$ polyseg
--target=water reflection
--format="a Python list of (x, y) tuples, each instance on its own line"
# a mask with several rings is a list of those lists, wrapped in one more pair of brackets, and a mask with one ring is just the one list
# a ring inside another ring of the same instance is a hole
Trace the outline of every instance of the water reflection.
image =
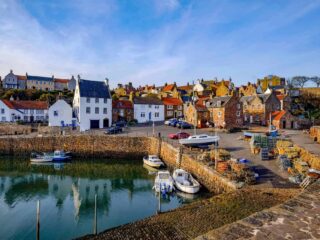
[[(98, 220), (98, 231), (102, 230), (154, 215), (158, 206), (158, 199), (152, 190), (154, 175), (148, 175), (153, 171), (144, 169), (140, 162), (124, 161), (89, 161), (75, 161), (65, 164), (54, 164), (50, 163), (40, 164), (31, 164), (27, 161), (10, 159), (0, 160), (0, 227), (0, 235), (5, 238), (24, 239), (34, 238), (35, 230), (35, 208), (37, 199), (41, 199), (41, 236), (45, 239), (67, 239), (87, 234), (92, 232), (92, 225), (95, 193), (97, 196)], [(177, 207), (190, 200), (174, 195), (161, 200), (162, 210), (166, 211)]]

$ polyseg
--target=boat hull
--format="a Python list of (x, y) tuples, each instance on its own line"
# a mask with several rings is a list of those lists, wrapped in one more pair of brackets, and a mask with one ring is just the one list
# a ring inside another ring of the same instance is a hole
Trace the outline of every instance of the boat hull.
[[(209, 141), (198, 142), (184, 141), (179, 141), (179, 143), (183, 145), (192, 147), (205, 146), (214, 144), (218, 144), (218, 140), (211, 140)], [(185, 139), (180, 139), (183, 140), (187, 140)]]
[(153, 162), (146, 159), (143, 159), (144, 164), (145, 164), (151, 167), (155, 168), (159, 168), (165, 165), (164, 164), (163, 162)]
[(52, 158), (45, 157), (43, 158), (31, 158), (30, 161), (34, 163), (41, 163), (52, 162), (53, 161)]
[(176, 181), (175, 180), (175, 185), (177, 189), (183, 192), (191, 194), (195, 194), (195, 193), (199, 192), (200, 188), (200, 185), (196, 186), (187, 186), (183, 185)]
[(53, 157), (52, 161), (58, 162), (61, 161), (69, 161), (70, 160), (70, 156), (66, 156), (62, 157)]

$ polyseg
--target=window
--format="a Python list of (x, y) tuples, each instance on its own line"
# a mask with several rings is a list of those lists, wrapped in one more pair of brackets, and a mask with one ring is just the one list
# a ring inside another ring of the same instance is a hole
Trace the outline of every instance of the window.
[(90, 114), (90, 107), (86, 107), (86, 113), (89, 114)]
[(182, 110), (182, 106), (180, 106), (182, 105), (178, 106), (178, 110)]
[(222, 114), (220, 110), (218, 113), (218, 117), (221, 118)]
[(153, 106), (149, 104), (149, 108), (151, 108)]
[(103, 108), (103, 114), (107, 114), (107, 108)]
[(107, 103), (107, 98), (104, 98), (104, 103)]
[(28, 117), (26, 116), (24, 116), (24, 121), (28, 122), (26, 121), (28, 121)]
[(99, 103), (99, 98), (95, 98), (95, 103)]
[(99, 107), (95, 107), (95, 114), (99, 114)]
[(240, 117), (240, 111), (237, 111), (237, 117)]
[(167, 109), (173, 109), (173, 105), (169, 105), (168, 104)]
[(155, 109), (159, 109), (159, 105), (157, 105), (156, 104)]
[(5, 113), (5, 109), (2, 108), (1, 111), (2, 115), (3, 114)]
[(159, 112), (155, 112), (154, 116), (156, 117), (154, 118), (158, 118), (159, 116)]
[(182, 116), (182, 112), (180, 111), (178, 111), (177, 114), (178, 116)]
[(167, 116), (173, 116), (173, 111), (167, 111)]
[[(30, 109), (30, 114), (34, 114), (34, 110), (32, 109)], [(26, 114), (27, 112), (29, 110), (26, 110)]]
[(141, 112), (141, 118), (145, 118), (145, 113), (143, 112)]
[(6, 117), (2, 117), (1, 120), (3, 122), (7, 121), (6, 120)]
[(58, 111), (54, 111), (54, 116), (58, 116)]
[(237, 105), (237, 109), (241, 109), (241, 104), (239, 102)]
[(86, 99), (87, 104), (88, 103), (90, 103), (90, 98), (88, 96)]

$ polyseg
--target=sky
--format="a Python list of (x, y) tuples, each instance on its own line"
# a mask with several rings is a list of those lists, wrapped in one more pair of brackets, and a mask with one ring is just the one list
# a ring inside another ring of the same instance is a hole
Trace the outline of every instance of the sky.
[(320, 76), (320, 0), (196, 0), (31, 0), (0, 0), (0, 74), (3, 78), (11, 69), (17, 74), (24, 74), (61, 77), (68, 77), (80, 75), (82, 79), (103, 80), (107, 77), (112, 87), (132, 81), (135, 86), (150, 84), (162, 85), (167, 82), (176, 82), (179, 86), (198, 79), (231, 78), (236, 85), (247, 84), (272, 73), (285, 77), (299, 75)]

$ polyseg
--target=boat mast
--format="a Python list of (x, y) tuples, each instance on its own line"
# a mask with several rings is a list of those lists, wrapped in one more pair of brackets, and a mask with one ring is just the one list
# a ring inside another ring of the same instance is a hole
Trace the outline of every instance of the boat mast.
[(193, 104), (195, 113), (193, 114), (195, 114), (194, 119), (195, 119), (194, 130), (194, 135), (196, 135), (196, 131), (197, 119), (197, 112), (195, 104), (195, 97), (194, 92), (195, 94), (194, 89), (194, 80), (193, 82), (193, 96), (191, 97), (193, 97), (192, 101), (193, 99)]

